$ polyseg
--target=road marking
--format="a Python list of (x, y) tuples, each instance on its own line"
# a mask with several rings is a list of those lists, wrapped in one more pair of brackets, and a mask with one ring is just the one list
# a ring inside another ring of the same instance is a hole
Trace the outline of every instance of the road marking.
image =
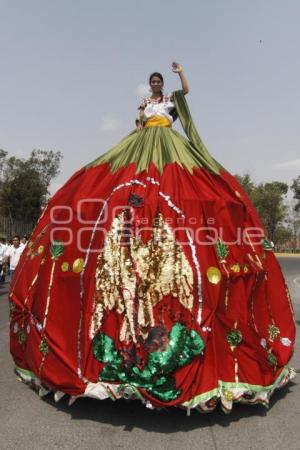
[(300, 289), (300, 276), (299, 276), (293, 280), (293, 283), (297, 285), (297, 287), (299, 287)]

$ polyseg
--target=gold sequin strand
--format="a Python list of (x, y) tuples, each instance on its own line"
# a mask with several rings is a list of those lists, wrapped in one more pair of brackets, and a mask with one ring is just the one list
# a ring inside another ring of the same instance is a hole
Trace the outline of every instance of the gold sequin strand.
[(24, 303), (22, 309), (22, 320), (20, 333), (24, 333), (24, 338), (20, 340), (22, 340), (22, 342), (18, 341), (23, 344), (26, 340), (26, 335), (24, 330), (25, 328), (25, 310), (29, 297), (31, 290), (35, 284), (38, 278), (38, 273), (37, 273), (31, 283), (28, 290), (27, 295), (24, 301)]
[(226, 262), (222, 263), (222, 266), (226, 274), (226, 280), (225, 297), (224, 301), (225, 305), (225, 310), (229, 309), (228, 308), (229, 295), (230, 277), (230, 275), (228, 270), (226, 266)]
[(251, 240), (248, 232), (246, 232), (246, 234), (247, 238), (255, 257), (255, 261), (249, 253), (248, 255), (249, 259), (253, 262), (262, 270), (263, 270), (263, 265), (259, 257)]
[(256, 290), (258, 283), (258, 275), (259, 274), (255, 273), (255, 280), (251, 291), (250, 298), (250, 305), (251, 317), (252, 323), (256, 332), (258, 333), (258, 329), (256, 323), (255, 324), (254, 307), (254, 301)]
[(45, 360), (45, 358), (49, 351), (49, 347), (45, 336), (45, 332), (47, 323), (48, 316), (50, 304), (53, 281), (55, 269), (58, 258), (63, 254), (64, 248), (62, 244), (58, 241), (54, 241), (50, 246), (50, 251), (51, 255), (52, 263), (49, 282), (47, 292), (46, 304), (43, 323), (42, 327), (43, 335), (41, 341), (39, 345), (39, 349), (43, 356), (39, 368), (39, 374), (41, 373)]
[[(117, 312), (124, 315), (120, 336), (120, 340), (126, 340), (131, 337), (135, 343), (137, 333), (145, 338), (150, 327), (154, 325), (153, 307), (161, 301), (164, 296), (171, 294), (177, 297), (179, 302), (186, 308), (191, 310), (193, 306), (193, 271), (181, 248), (177, 243), (169, 226), (165, 223), (161, 214), (157, 216), (154, 224), (152, 237), (145, 245), (138, 236), (130, 236), (127, 245), (122, 245), (122, 235), (124, 235), (124, 214), (123, 212), (113, 219), (111, 228), (106, 237), (105, 245), (97, 260), (95, 305), (91, 328), (91, 338), (95, 335), (96, 331), (101, 327), (104, 311), (115, 308)], [(135, 320), (135, 304), (136, 298), (138, 305), (137, 317)]]

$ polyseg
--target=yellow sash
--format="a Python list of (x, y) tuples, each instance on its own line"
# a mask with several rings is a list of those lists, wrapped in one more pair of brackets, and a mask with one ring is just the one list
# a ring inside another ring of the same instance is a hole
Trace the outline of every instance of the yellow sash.
[(153, 127), (171, 127), (171, 123), (169, 119), (164, 116), (153, 116), (149, 118), (144, 126), (146, 127), (144, 128)]

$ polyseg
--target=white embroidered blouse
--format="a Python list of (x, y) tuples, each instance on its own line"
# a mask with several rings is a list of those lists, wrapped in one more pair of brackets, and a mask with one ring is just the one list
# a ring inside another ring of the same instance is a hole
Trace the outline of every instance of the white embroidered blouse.
[(172, 124), (173, 118), (170, 113), (171, 110), (174, 109), (175, 105), (171, 98), (172, 93), (167, 95), (164, 95), (162, 100), (160, 103), (158, 100), (148, 97), (143, 100), (138, 109), (142, 109), (144, 112), (144, 116), (146, 120), (153, 116), (163, 116), (167, 118)]

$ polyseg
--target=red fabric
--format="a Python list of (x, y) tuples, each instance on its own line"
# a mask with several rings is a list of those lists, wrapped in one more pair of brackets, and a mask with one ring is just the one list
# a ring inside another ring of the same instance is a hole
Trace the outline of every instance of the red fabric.
[[(271, 251), (265, 251), (261, 245), (257, 245), (254, 252), (251, 245), (243, 242), (235, 243), (238, 227), (243, 232), (246, 227), (261, 227), (261, 223), (249, 199), (235, 179), (224, 170), (220, 175), (213, 175), (203, 168), (195, 168), (192, 174), (175, 163), (166, 166), (161, 176), (153, 164), (147, 172), (136, 174), (134, 163), (111, 174), (108, 163), (92, 168), (78, 171), (52, 198), (31, 237), (35, 249), (44, 245), (44, 252), (32, 258), (25, 249), (15, 273), (10, 294), (10, 299), (15, 308), (11, 317), (11, 334), (10, 349), (17, 366), (33, 371), (48, 386), (75, 395), (84, 393), (85, 383), (78, 373), (78, 344), (81, 352), (82, 377), (86, 380), (97, 383), (102, 365), (94, 358), (89, 330), (95, 289), (95, 271), (97, 257), (104, 244), (104, 233), (99, 229), (94, 236), (91, 253), (83, 276), (84, 296), (80, 304), (80, 274), (72, 271), (62, 272), (61, 265), (65, 260), (71, 263), (77, 258), (85, 258), (86, 252), (78, 249), (77, 240), (82, 226), (79, 222), (79, 212), (83, 220), (96, 221), (101, 208), (101, 202), (85, 202), (83, 209), (78, 208), (82, 199), (108, 199), (107, 217), (100, 226), (106, 230), (110, 229), (114, 207), (128, 205), (129, 193), (135, 193), (144, 198), (144, 204), (136, 210), (135, 228), (143, 217), (151, 219), (160, 211), (164, 219), (173, 218), (172, 229), (175, 225), (177, 214), (160, 195), (159, 191), (169, 196), (172, 202), (184, 212), (187, 221), (181, 227), (187, 227), (207, 244), (214, 232), (203, 227), (215, 227), (222, 235), (222, 240), (231, 242), (226, 268), (237, 263), (250, 267), (248, 272), (236, 273), (230, 270), (227, 311), (224, 304), (227, 282), (226, 270), (217, 257), (214, 245), (196, 244), (196, 253), (201, 269), (203, 308), (201, 327), (197, 322), (198, 306), (196, 287), (196, 274), (190, 247), (182, 244), (185, 255), (194, 271), (194, 307), (191, 315), (172, 295), (167, 296), (154, 309), (155, 320), (164, 310), (164, 321), (169, 329), (177, 320), (182, 320), (201, 335), (207, 345), (203, 354), (175, 372), (176, 385), (183, 393), (167, 405), (176, 405), (215, 388), (219, 380), (235, 382), (234, 355), (238, 361), (239, 382), (265, 386), (272, 384), (291, 357), (294, 345), (295, 331), (293, 316), (279, 264)], [(54, 230), (58, 227), (71, 227), (73, 239), (55, 263), (53, 283), (45, 336), (50, 350), (41, 366), (43, 355), (39, 349), (42, 335), (38, 328), (38, 323), (43, 323), (53, 261), (49, 252), (50, 239), (63, 240), (68, 238), (68, 230)], [(122, 316), (114, 310), (106, 314), (102, 330), (118, 342)], [(234, 328), (235, 321), (244, 338), (233, 353), (226, 339), (227, 332)], [(218, 267), (223, 277), (218, 285), (210, 283), (205, 273), (210, 266)], [(267, 350), (262, 347), (261, 338), (265, 338), (278, 362), (276, 369), (267, 361)], [(272, 343), (268, 338), (268, 328), (273, 319), (281, 334)], [(31, 326), (25, 343), (20, 343), (19, 335), (16, 331), (16, 322), (19, 328)], [(92, 224), (86, 224), (87, 229), (82, 234), (82, 244), (86, 249), (92, 233)], [(124, 186), (112, 193), (115, 187), (133, 179), (145, 182), (146, 188), (137, 185)], [(141, 389), (142, 394), (156, 405), (164, 404)], [(279, 337), (287, 337), (293, 343), (289, 346), (283, 346)], [(185, 232), (181, 230), (175, 233), (177, 240), (186, 239)], [(53, 219), (61, 222), (68, 219), (71, 211), (71, 219), (69, 224), (53, 224)], [(144, 243), (152, 236), (149, 230), (142, 235)], [(147, 176), (160, 182), (160, 186), (146, 181)], [(78, 336), (81, 306), (82, 316), (79, 345)], [(52, 209), (59, 206), (68, 206), (71, 210), (61, 209)], [(37, 282), (31, 287), (32, 281), (38, 272)], [(262, 263), (262, 268), (258, 264), (255, 252)], [(35, 241), (46, 225), (46, 231)], [(195, 218), (197, 223), (190, 223), (189, 218)], [(203, 327), (210, 327), (211, 331), (203, 331)]]

